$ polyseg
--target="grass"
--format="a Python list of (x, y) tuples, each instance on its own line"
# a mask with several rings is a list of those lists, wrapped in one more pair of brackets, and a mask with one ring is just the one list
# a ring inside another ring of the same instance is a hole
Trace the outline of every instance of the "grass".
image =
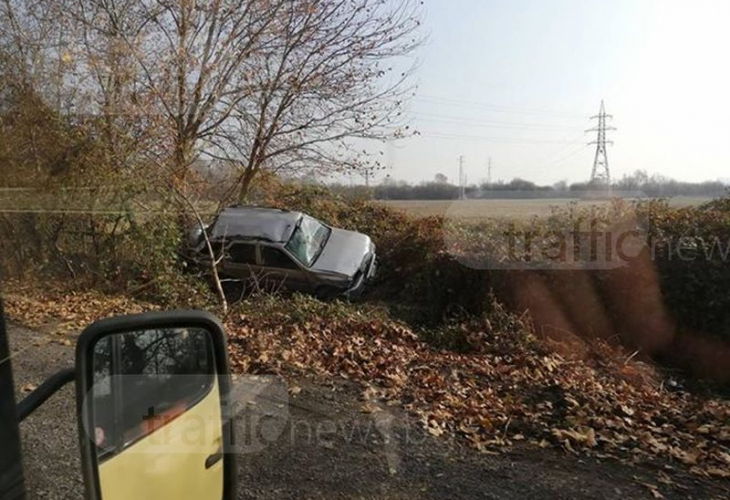
[[(388, 206), (416, 216), (442, 216), (470, 221), (482, 220), (486, 218), (499, 218), (528, 219), (534, 216), (546, 215), (550, 213), (552, 207), (564, 208), (571, 203), (577, 203), (577, 207), (587, 207), (608, 204), (608, 200), (580, 200), (561, 198), (553, 199), (520, 199), (508, 200), (504, 199), (480, 200), (387, 200), (380, 201)], [(698, 205), (710, 201), (710, 197), (675, 197), (670, 200), (670, 207), (682, 207)]]

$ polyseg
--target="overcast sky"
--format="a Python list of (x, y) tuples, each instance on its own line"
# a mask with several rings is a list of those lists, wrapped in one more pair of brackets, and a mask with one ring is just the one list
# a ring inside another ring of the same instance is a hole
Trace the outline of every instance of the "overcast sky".
[(410, 105), (411, 122), (422, 135), (385, 148), (390, 177), (412, 181), (430, 180), (440, 171), (456, 182), (459, 155), (465, 155), (468, 180), (472, 183), (486, 179), (488, 157), (493, 159), (492, 180), (520, 177), (546, 184), (561, 180), (582, 181), (589, 177), (595, 150), (585, 144), (596, 137), (583, 131), (594, 125), (588, 118), (597, 113), (602, 98), (618, 130), (610, 135), (616, 144), (607, 151), (614, 179), (638, 169), (690, 181), (730, 178), (730, 55), (730, 0), (426, 0), (425, 26), (429, 38), (418, 54), (420, 65), (416, 73), (417, 96)]

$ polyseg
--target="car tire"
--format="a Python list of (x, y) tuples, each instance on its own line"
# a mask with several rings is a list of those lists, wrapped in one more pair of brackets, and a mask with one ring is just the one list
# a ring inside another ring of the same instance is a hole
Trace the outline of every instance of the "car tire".
[(330, 301), (335, 299), (341, 296), (342, 292), (338, 288), (324, 285), (317, 288), (315, 292), (315, 296), (320, 300), (325, 301)]
[(226, 299), (230, 303), (235, 303), (241, 301), (246, 295), (248, 290), (243, 281), (239, 280), (222, 281), (221, 286)]

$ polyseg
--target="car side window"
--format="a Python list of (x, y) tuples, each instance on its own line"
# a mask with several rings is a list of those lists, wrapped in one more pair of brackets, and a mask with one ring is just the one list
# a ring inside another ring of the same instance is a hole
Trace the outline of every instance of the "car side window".
[(286, 254), (278, 248), (268, 247), (262, 247), (262, 253), (263, 265), (267, 267), (298, 270), (301, 268)]
[[(211, 247), (213, 254), (216, 258), (221, 255), (224, 251), (225, 247), (224, 242), (211, 242)], [(200, 249), (200, 253), (205, 257), (203, 258), (209, 258), (209, 250), (207, 245), (203, 245)]]
[(232, 245), (228, 250), (228, 254), (231, 262), (238, 264), (257, 265), (256, 256), (256, 249), (255, 245), (247, 243), (237, 243)]

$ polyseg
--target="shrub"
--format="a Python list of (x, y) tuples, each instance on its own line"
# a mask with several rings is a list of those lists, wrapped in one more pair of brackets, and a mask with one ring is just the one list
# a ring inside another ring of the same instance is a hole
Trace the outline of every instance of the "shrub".
[(665, 202), (655, 202), (639, 205), (637, 210), (647, 226), (650, 247), (661, 281), (661, 289), (666, 303), (682, 327), (718, 335), (730, 340), (730, 240), (730, 198), (724, 198), (703, 206), (678, 209), (669, 208)]
[(125, 292), (138, 298), (154, 300), (162, 305), (185, 307), (207, 303), (210, 299), (209, 293), (201, 281), (183, 272), (183, 265), (178, 253), (181, 236), (178, 222), (171, 217), (160, 216), (150, 219), (139, 221), (132, 210), (111, 215), (107, 212), (94, 212), (80, 213), (57, 211), (38, 213), (5, 214), (0, 219), (0, 265), (4, 275), (22, 277), (28, 275), (64, 281), (78, 289), (91, 288), (108, 292)]

